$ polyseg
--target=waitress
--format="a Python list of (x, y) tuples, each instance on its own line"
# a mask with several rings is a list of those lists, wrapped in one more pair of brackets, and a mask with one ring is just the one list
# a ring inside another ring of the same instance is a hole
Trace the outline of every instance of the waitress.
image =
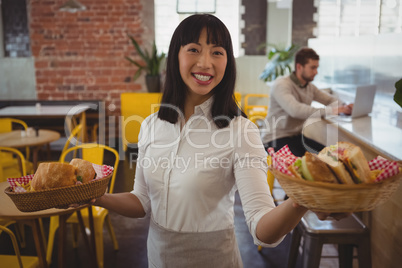
[(149, 267), (243, 267), (234, 231), (234, 205), (235, 193), (238, 189), (249, 230), (257, 246), (274, 247), (280, 243), (285, 235), (295, 227), (307, 209), (296, 205), (290, 198), (276, 208), (266, 182), (267, 174), (266, 154), (256, 126), (247, 119), (234, 100), (236, 69), (230, 34), (224, 24), (215, 16), (198, 14), (189, 17), (182, 21), (175, 31), (171, 40), (167, 58), (166, 79), (160, 110), (150, 116), (142, 123), (139, 139), (139, 151), (133, 191), (128, 193), (107, 194), (96, 200), (95, 204), (129, 217), (139, 218), (150, 215), (151, 221), (147, 243)]

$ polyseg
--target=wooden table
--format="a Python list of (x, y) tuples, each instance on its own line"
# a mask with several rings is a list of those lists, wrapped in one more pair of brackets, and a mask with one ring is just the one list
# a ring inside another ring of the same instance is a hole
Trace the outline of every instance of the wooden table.
[(36, 170), (38, 162), (38, 153), (42, 146), (50, 143), (59, 139), (60, 135), (58, 132), (50, 130), (38, 130), (38, 136), (35, 135), (33, 136), (22, 135), (23, 132), (20, 130), (13, 131), (4, 133), (0, 133), (0, 146), (16, 148), (31, 147), (33, 148), (33, 158), (32, 163), (33, 161), (34, 170)]
[[(91, 205), (87, 204), (76, 208), (62, 209), (50, 209), (34, 212), (23, 212), (19, 211), (13, 202), (3, 191), (9, 186), (8, 182), (2, 182), (0, 185), (0, 218), (15, 220), (18, 220), (31, 226), (34, 238), (35, 245), (39, 261), (40, 267), (48, 268), (48, 264), (46, 260), (46, 244), (44, 240), (44, 236), (43, 231), (40, 227), (40, 219), (46, 217), (55, 216), (59, 216), (59, 229), (58, 233), (59, 237), (58, 242), (58, 267), (63, 267), (65, 264), (65, 254), (66, 228), (66, 221), (72, 213), (76, 212), (79, 220), (80, 229), (87, 247), (92, 266), (97, 267), (96, 249), (94, 231), (94, 226)], [(80, 210), (86, 207), (88, 208), (89, 219), (91, 234), (91, 239), (89, 240), (86, 234), (84, 225)]]

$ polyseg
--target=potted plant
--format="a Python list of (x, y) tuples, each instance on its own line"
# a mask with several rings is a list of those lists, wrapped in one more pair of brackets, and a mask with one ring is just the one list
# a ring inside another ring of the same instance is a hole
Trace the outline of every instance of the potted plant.
[(140, 48), (138, 43), (133, 37), (129, 35), (129, 37), (137, 53), (143, 61), (137, 61), (127, 56), (125, 57), (129, 62), (138, 67), (138, 69), (133, 77), (134, 82), (140, 76), (143, 71), (147, 72), (146, 73), (146, 85), (149, 92), (160, 92), (160, 69), (161, 63), (164, 59), (166, 55), (165, 53), (158, 54), (155, 41), (153, 41), (151, 54), (148, 50)]
[[(267, 56), (269, 61), (258, 78), (266, 82), (275, 80), (278, 76), (282, 76), (292, 71), (291, 65), (294, 59), (294, 55), (300, 47), (293, 44), (288, 47), (283, 49), (276, 45), (271, 45), (267, 45), (272, 47), (269, 52)], [(261, 46), (267, 46), (265, 43)]]

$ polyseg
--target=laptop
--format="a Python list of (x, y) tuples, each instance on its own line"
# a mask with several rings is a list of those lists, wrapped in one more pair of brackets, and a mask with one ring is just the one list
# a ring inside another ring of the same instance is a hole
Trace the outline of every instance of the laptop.
[(366, 85), (362, 86), (357, 86), (352, 113), (351, 115), (345, 115), (343, 114), (338, 117), (342, 118), (356, 118), (365, 116), (372, 112), (373, 105), (376, 91), (376, 85)]

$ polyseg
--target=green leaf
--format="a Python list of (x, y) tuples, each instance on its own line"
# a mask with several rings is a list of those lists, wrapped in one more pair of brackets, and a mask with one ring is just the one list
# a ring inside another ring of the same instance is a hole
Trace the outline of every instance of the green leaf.
[[(259, 79), (266, 81), (272, 81), (278, 77), (292, 72), (292, 65), (295, 54), (299, 48), (299, 46), (293, 44), (285, 48), (276, 45), (268, 44), (271, 48), (269, 52), (267, 53), (267, 57), (269, 61), (266, 65), (262, 73), (260, 74)], [(266, 44), (263, 45), (267, 46)]]
[(394, 96), (394, 98), (393, 98), (396, 103), (401, 107), (402, 107), (402, 79), (401, 79), (395, 83), (395, 86), (396, 90)]
[(132, 36), (128, 35), (128, 36), (136, 51), (138, 55), (144, 62), (140, 62), (126, 56), (125, 58), (132, 64), (139, 68), (133, 77), (134, 82), (141, 75), (142, 71), (145, 71), (147, 75), (159, 75), (161, 63), (167, 55), (164, 53), (158, 54), (158, 53), (155, 41), (153, 41), (152, 45), (150, 53), (147, 49), (141, 49), (138, 43)]

